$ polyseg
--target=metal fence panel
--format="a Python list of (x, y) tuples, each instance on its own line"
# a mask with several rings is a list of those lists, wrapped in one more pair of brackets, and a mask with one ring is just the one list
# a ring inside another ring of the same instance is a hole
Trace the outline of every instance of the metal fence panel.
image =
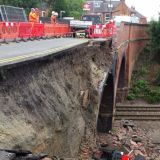
[(10, 6), (0, 5), (0, 13), (2, 21), (9, 22), (25, 22), (27, 21), (27, 17), (23, 8), (16, 7)]

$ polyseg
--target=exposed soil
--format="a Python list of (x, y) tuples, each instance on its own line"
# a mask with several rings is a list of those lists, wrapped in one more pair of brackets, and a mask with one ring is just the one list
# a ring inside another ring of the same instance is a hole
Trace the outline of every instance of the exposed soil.
[(1, 69), (0, 88), (0, 148), (11, 149), (22, 149), (29, 150), (35, 153), (48, 153), (50, 156), (57, 155), (61, 157), (75, 157), (78, 153), (80, 145), (82, 141), (89, 142), (90, 146), (93, 146), (95, 142), (94, 140), (96, 135), (96, 124), (98, 113), (101, 88), (104, 84), (101, 84), (107, 76), (110, 67), (112, 63), (113, 55), (107, 45), (103, 46), (86, 46), (69, 51), (60, 56), (43, 61), (29, 63), (21, 66), (9, 69)]

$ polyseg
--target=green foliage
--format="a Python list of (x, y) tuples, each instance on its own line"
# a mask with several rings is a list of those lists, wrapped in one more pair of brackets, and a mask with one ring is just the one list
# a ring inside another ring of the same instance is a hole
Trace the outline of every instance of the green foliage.
[(160, 21), (151, 21), (150, 23), (148, 33), (149, 31), (150, 40), (151, 50), (156, 53), (160, 53)]
[(39, 1), (40, 0), (33, 0), (35, 1), (31, 0), (0, 0), (0, 5), (6, 5), (18, 7), (23, 8), (25, 9), (27, 13), (29, 12), (31, 8), (36, 7), (38, 7)]
[(160, 89), (158, 88), (156, 89), (152, 89), (154, 90), (150, 89), (148, 93), (148, 94), (145, 95), (145, 99), (150, 103), (160, 103)]
[(66, 13), (62, 15), (74, 17), (76, 18), (80, 18), (82, 13), (83, 13), (83, 10), (82, 5), (84, 2), (84, 0), (63, 0), (59, 1), (57, 0), (54, 5), (53, 8), (56, 12), (60, 13), (60, 11), (64, 10)]
[(141, 68), (135, 71), (134, 72), (134, 79), (136, 79), (136, 77), (144, 77), (147, 73), (147, 68), (144, 66), (141, 67)]
[(66, 0), (67, 2), (68, 7), (67, 5), (68, 11), (68, 16), (72, 16), (76, 18), (80, 18), (82, 13), (83, 13), (83, 6), (82, 8), (84, 1), (85, 0)]
[[(146, 76), (148, 72), (147, 67), (142, 66), (140, 69), (133, 73), (133, 84), (128, 95), (127, 99), (129, 100), (133, 100), (141, 98), (145, 100), (149, 103), (159, 103), (160, 101), (160, 88), (157, 86), (153, 86), (149, 85), (148, 81), (146, 80), (145, 79)], [(157, 83), (159, 82), (160, 85), (160, 71), (157, 75)]]
[(143, 80), (139, 80), (136, 82), (135, 83), (131, 89), (128, 95), (127, 99), (129, 100), (133, 100), (137, 98), (143, 98), (146, 92), (147, 94), (149, 90), (149, 89), (147, 81)]
[(128, 100), (135, 100), (136, 99), (136, 95), (132, 92), (130, 92), (127, 97)]
[[(53, 6), (52, 5), (53, 10), (59, 13), (61, 12), (59, 11), (65, 11), (67, 14), (67, 4), (66, 0), (57, 0)], [(63, 15), (65, 15), (64, 13)]]
[(144, 91), (146, 90), (148, 86), (147, 81), (143, 80), (138, 80), (135, 85), (139, 90)]

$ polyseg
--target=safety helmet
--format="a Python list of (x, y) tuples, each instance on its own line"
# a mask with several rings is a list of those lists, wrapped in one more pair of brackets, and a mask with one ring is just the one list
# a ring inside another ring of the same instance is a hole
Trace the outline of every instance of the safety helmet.
[(58, 13), (56, 12), (53, 14), (56, 16), (58, 16)]
[(110, 23), (113, 23), (115, 21), (112, 19), (111, 18)]
[(52, 15), (56, 14), (55, 13), (55, 11), (52, 11)]

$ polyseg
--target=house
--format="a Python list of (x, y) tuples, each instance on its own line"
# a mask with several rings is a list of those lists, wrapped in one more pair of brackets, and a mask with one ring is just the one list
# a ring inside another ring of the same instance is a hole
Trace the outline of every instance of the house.
[(101, 14), (102, 16), (102, 20), (104, 21), (108, 21), (111, 17), (116, 16), (123, 16), (121, 15), (129, 16), (133, 16), (133, 15), (139, 18), (140, 19), (140, 23), (147, 23), (147, 21), (146, 17), (141, 14), (137, 11), (136, 12), (135, 7), (132, 7), (130, 8), (126, 5), (125, 0), (87, 0), (87, 3), (90, 4), (90, 10), (86, 12), (89, 13), (94, 13)]

